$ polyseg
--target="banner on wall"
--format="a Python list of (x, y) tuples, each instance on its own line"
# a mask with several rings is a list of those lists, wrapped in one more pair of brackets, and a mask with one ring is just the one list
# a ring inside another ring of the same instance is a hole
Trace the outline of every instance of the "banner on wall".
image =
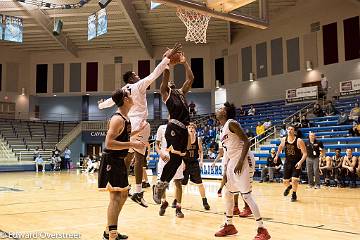
[(83, 131), (82, 134), (82, 141), (88, 143), (101, 143), (105, 141), (106, 133), (106, 131)]
[(318, 86), (311, 86), (309, 87), (305, 87), (294, 89), (290, 89), (286, 90), (286, 102), (289, 103), (305, 101), (313, 100), (318, 98)]
[(216, 163), (215, 166), (212, 166), (212, 162), (204, 162), (202, 167), (201, 170), (201, 176), (202, 178), (215, 179), (222, 179), (222, 170), (223, 172), (221, 161), (220, 163)]
[(352, 95), (356, 95), (360, 94), (360, 79), (354, 79), (356, 80), (352, 80), (340, 82), (340, 94), (341, 96)]

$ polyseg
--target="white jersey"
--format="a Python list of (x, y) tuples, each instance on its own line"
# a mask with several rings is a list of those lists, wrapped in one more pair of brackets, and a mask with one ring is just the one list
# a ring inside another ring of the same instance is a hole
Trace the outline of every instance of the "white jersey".
[[(227, 158), (231, 160), (238, 161), (242, 151), (244, 143), (236, 134), (230, 131), (229, 126), (230, 122), (234, 122), (237, 123), (234, 119), (229, 119), (225, 124), (222, 129), (220, 135), (220, 140), (222, 144), (224, 151), (224, 157), (226, 156)], [(252, 155), (250, 151), (247, 155)]]
[(225, 166), (224, 173), (225, 171), (227, 177), (227, 181), (226, 186), (229, 191), (233, 193), (243, 193), (243, 194), (251, 192), (252, 188), (252, 178), (254, 173), (255, 161), (253, 155), (249, 150), (243, 164), (242, 170), (240, 175), (235, 174), (234, 171), (239, 160), (242, 152), (244, 143), (235, 133), (231, 132), (229, 128), (229, 124), (236, 121), (230, 118), (224, 125), (220, 134), (220, 139), (222, 143), (224, 153), (224, 157), (223, 161)]
[[(148, 116), (147, 102), (146, 97), (146, 91), (149, 86), (159, 77), (168, 66), (170, 59), (165, 57), (150, 75), (145, 78), (140, 80), (133, 84), (129, 84), (125, 85), (122, 89), (128, 90), (130, 93), (133, 100), (134, 104), (130, 109), (128, 116), (132, 124), (132, 119), (137, 118), (141, 119), (146, 120)], [(101, 109), (111, 107), (115, 104), (111, 97), (97, 106)], [(137, 129), (132, 129), (135, 130)]]

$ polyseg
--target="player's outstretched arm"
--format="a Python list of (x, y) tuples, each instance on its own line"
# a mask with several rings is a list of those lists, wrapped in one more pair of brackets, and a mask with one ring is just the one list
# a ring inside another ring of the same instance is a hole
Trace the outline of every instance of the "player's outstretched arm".
[(187, 61), (185, 57), (186, 56), (182, 56), (181, 59), (181, 64), (182, 62), (185, 68), (186, 74), (186, 80), (183, 85), (181, 89), (184, 94), (186, 94), (191, 88), (193, 83), (194, 77), (193, 73), (190, 66)]
[(98, 108), (101, 109), (109, 108), (114, 106), (115, 104), (115, 103), (112, 99), (111, 97), (107, 99), (104, 101), (102, 98), (99, 102), (98, 100)]
[(150, 75), (143, 79), (138, 82), (140, 91), (145, 92), (146, 92), (147, 88), (162, 74), (170, 62), (170, 58), (181, 49), (181, 45), (180, 43), (176, 43), (172, 49), (168, 49), (165, 53), (164, 52), (163, 59), (159, 65), (158, 63), (158, 65)]
[(160, 87), (160, 93), (162, 97), (163, 102), (166, 102), (169, 96), (170, 89), (168, 85), (170, 76), (170, 73), (169, 69), (165, 69), (163, 76), (163, 78)]

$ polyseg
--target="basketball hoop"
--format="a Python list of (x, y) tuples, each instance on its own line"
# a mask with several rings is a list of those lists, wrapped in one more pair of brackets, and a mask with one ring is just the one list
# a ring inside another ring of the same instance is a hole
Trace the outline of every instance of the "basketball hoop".
[(208, 26), (209, 21), (211, 17), (200, 12), (179, 7), (177, 9), (177, 15), (180, 19), (185, 25), (187, 29), (187, 33), (185, 39), (187, 41), (191, 41), (197, 43), (195, 44), (202, 43), (206, 43), (206, 33)]

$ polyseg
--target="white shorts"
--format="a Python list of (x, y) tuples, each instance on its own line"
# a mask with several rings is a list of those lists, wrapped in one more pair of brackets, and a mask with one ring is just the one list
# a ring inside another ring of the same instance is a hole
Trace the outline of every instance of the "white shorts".
[[(184, 163), (182, 163), (178, 168), (176, 173), (173, 178), (175, 180), (179, 180), (184, 178), (183, 173), (184, 167)], [(159, 160), (158, 165), (157, 178), (159, 181), (161, 176), (161, 175), (163, 171), (163, 169), (167, 162), (163, 161), (160, 157)]]
[(255, 167), (255, 160), (251, 153), (251, 155), (246, 156), (243, 168), (240, 175), (235, 174), (234, 172), (235, 166), (236, 168), (237, 161), (228, 161), (226, 168), (227, 181), (225, 185), (230, 192), (233, 193), (241, 193), (243, 194), (248, 193), (252, 191), (252, 186), (253, 178)]
[[(130, 137), (130, 141), (134, 141), (137, 140), (142, 142), (147, 143), (149, 139), (151, 130), (150, 128), (150, 124), (148, 122), (146, 126), (141, 131), (134, 135)], [(141, 124), (144, 120), (141, 118), (131, 118), (130, 121), (131, 122), (132, 132), (137, 131), (138, 131), (141, 126)], [(146, 151), (146, 147), (144, 146), (143, 148), (129, 149), (129, 152), (133, 152), (135, 151), (143, 155), (145, 155)]]

